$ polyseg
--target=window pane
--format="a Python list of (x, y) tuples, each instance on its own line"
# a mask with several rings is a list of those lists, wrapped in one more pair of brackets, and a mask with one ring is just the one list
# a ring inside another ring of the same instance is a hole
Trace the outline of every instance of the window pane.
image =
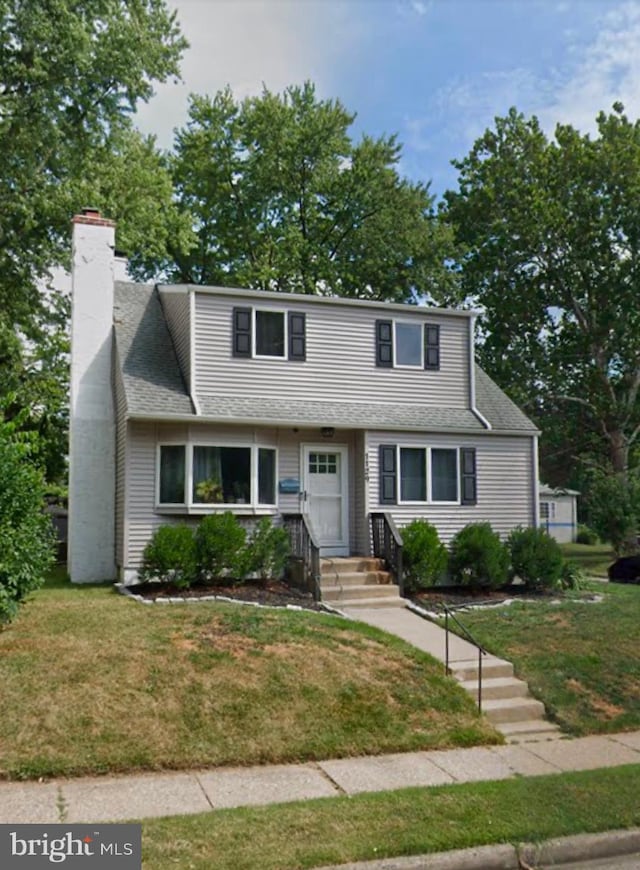
[(432, 501), (446, 501), (455, 502), (458, 498), (458, 484), (457, 451), (450, 449), (431, 449)]
[(395, 347), (396, 365), (422, 367), (423, 362), (422, 357), (423, 352), (422, 343), (422, 328), (420, 324), (395, 323)]
[(251, 452), (249, 448), (219, 447), (196, 447), (193, 452), (193, 491), (192, 495), (194, 503), (250, 503), (251, 494), (250, 479)]
[(401, 501), (426, 501), (426, 457), (424, 449), (408, 448), (400, 448)]
[(160, 491), (159, 498), (161, 504), (183, 504), (185, 496), (185, 448), (182, 444), (173, 446), (161, 446), (160, 451)]
[(275, 504), (276, 500), (275, 495), (275, 470), (276, 466), (275, 457), (276, 455), (274, 450), (260, 448), (258, 452), (258, 502), (261, 504)]
[(282, 312), (260, 311), (256, 311), (256, 354), (269, 356), (284, 357), (285, 353), (284, 322), (284, 315)]

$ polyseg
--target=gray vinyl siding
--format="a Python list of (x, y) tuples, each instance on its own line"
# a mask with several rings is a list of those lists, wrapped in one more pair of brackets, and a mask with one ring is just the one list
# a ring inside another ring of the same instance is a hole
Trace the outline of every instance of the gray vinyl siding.
[[(336, 306), (303, 300), (243, 299), (196, 292), (195, 356), (197, 377), (196, 390), (199, 396), (265, 397), (270, 395), (282, 399), (316, 401), (410, 403), (436, 407), (469, 408), (469, 331), (467, 318), (430, 313), (428, 309), (408, 306), (406, 316), (392, 310), (390, 318), (435, 323), (440, 325), (440, 370), (408, 369), (385, 369), (376, 367), (375, 321), (385, 316), (385, 312), (354, 307)], [(296, 362), (283, 359), (241, 359), (232, 357), (232, 310), (239, 305), (264, 309), (303, 311), (306, 315), (306, 362)]]
[(125, 516), (126, 486), (127, 429), (126, 410), (126, 402), (120, 365), (118, 364), (116, 351), (114, 347), (115, 364), (113, 377), (116, 420), (115, 434), (116, 440), (115, 463), (115, 561), (118, 568), (122, 567), (125, 561), (126, 541)]
[[(355, 553), (362, 533), (357, 526), (362, 520), (362, 495), (357, 496), (354, 437), (353, 433), (337, 431), (333, 439), (322, 441), (317, 430), (270, 429), (259, 427), (146, 423), (132, 421), (129, 426), (127, 459), (128, 479), (126, 510), (128, 533), (128, 549), (126, 555), (126, 569), (135, 570), (139, 567), (144, 548), (154, 531), (161, 525), (183, 523), (195, 526), (201, 517), (173, 514), (164, 510), (158, 511), (155, 505), (155, 493), (157, 444), (171, 442), (186, 443), (190, 440), (195, 443), (218, 442), (228, 444), (256, 444), (277, 449), (277, 479), (301, 477), (300, 460), (302, 445), (306, 443), (318, 444), (330, 451), (332, 443), (349, 445), (349, 491), (350, 547)], [(244, 524), (251, 526), (253, 517), (272, 514), (276, 523), (280, 513), (300, 513), (300, 497), (296, 494), (277, 493), (277, 511), (247, 509), (242, 518)]]
[[(517, 525), (531, 526), (533, 517), (533, 439), (529, 437), (494, 436), (489, 434), (480, 438), (473, 436), (454, 436), (411, 433), (368, 432), (366, 436), (369, 467), (369, 511), (389, 510), (399, 528), (418, 518), (425, 518), (435, 525), (442, 540), (447, 544), (456, 532), (468, 523), (488, 521), (502, 537)], [(477, 504), (468, 506), (456, 505), (379, 505), (379, 444), (398, 444), (411, 447), (429, 446), (444, 447), (474, 447), (476, 451), (477, 483)]]
[(187, 389), (191, 391), (190, 309), (190, 295), (186, 293), (174, 293), (165, 291), (160, 293), (161, 302), (179, 363)]

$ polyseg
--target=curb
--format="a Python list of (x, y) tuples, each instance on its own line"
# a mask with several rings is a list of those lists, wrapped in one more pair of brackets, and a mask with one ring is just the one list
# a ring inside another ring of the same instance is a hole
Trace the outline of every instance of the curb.
[(544, 867), (561, 867), (565, 864), (602, 858), (613, 858), (640, 852), (640, 828), (591, 834), (581, 834), (534, 843), (523, 843), (518, 845), (498, 844), (424, 855), (382, 859), (378, 860), (326, 866), (317, 870), (519, 870), (527, 865), (533, 870)]

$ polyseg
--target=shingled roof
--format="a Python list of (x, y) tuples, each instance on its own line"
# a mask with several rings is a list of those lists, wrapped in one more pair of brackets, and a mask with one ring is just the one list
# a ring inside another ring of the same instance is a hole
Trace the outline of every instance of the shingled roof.
[[(157, 291), (153, 286), (124, 282), (115, 282), (114, 323), (115, 340), (122, 373), (128, 416), (184, 419), (196, 416), (179, 364)], [(331, 425), (337, 428), (368, 428), (422, 431), (487, 431), (480, 419), (469, 409), (371, 402), (353, 403), (279, 400), (274, 397), (241, 398), (224, 396), (218, 397), (200, 397), (200, 419), (223, 422), (268, 423), (275, 425)], [(476, 366), (476, 407), (495, 431), (533, 433), (537, 430), (531, 422), (482, 369)]]

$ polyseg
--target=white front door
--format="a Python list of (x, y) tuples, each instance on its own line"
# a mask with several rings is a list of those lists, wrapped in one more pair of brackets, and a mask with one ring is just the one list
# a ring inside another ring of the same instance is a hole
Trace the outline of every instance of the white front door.
[(348, 488), (348, 446), (320, 444), (322, 445), (302, 445), (302, 469), (303, 508), (310, 518), (313, 529), (318, 539), (323, 556), (349, 555)]

